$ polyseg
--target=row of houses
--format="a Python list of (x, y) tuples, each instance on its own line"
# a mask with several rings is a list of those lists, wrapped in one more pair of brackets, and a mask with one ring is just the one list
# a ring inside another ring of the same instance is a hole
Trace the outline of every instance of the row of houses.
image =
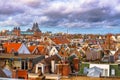
[[(36, 45), (37, 44), (33, 45), (35, 44), (31, 45), (27, 45), (23, 43), (19, 42), (21, 43), (14, 43), (8, 42), (4, 43), (2, 47), (3, 47), (5, 53), (9, 53), (14, 52), (22, 53), (31, 54), (29, 53), (34, 54), (46, 54), (50, 56), (55, 54), (58, 53), (65, 56), (69, 56), (71, 53), (76, 52), (77, 56), (82, 56), (86, 55), (84, 56), (89, 57), (85, 59), (89, 60), (93, 59), (94, 60), (103, 58), (104, 57), (100, 55), (113, 56), (111, 55), (115, 56), (115, 60), (117, 60), (119, 56), (119, 47), (115, 47), (117, 46), (113, 47), (117, 49), (113, 50), (102, 47), (105, 45), (101, 44), (96, 44), (92, 45), (94, 44), (85, 43), (80, 41), (79, 43), (81, 44), (77, 45), (73, 43), (75, 42), (72, 42), (68, 39), (64, 37), (54, 37), (52, 38), (44, 37), (43, 40)], [(99, 54), (98, 55), (98, 56), (95, 55)]]
[[(116, 45), (120, 43), (116, 41), (109, 36), (104, 39), (85, 38), (79, 37), (81, 38), (77, 39), (66, 38), (70, 36), (64, 36), (44, 36), (32, 39), (25, 39), (24, 41), (18, 40), (18, 38), (12, 41), (13, 40), (3, 41), (5, 42), (1, 43), (0, 52), (0, 67), (4, 69), (21, 70), (26, 70), (27, 76), (26, 78), (28, 78), (28, 73), (39, 73), (39, 70), (41, 70), (42, 74), (49, 73), (58, 73), (62, 75), (68, 76), (69, 74), (79, 70), (79, 61), (93, 62), (97, 62), (96, 61), (109, 63), (119, 62), (120, 56), (120, 50), (119, 46)], [(21, 74), (20, 75), (14, 74), (17, 72), (13, 72), (14, 76), (15, 79), (16, 77), (16, 75), (20, 77), (26, 77)], [(9, 77), (11, 77), (10, 75)]]
[[(74, 54), (77, 59), (77, 54), (79, 55), (78, 51), (76, 50), (72, 50), (73, 53), (70, 54), (71, 49), (69, 52), (68, 47), (65, 48), (66, 44), (68, 44), (69, 41), (66, 39), (68, 41), (64, 42), (63, 43), (64, 39), (65, 39), (64, 37), (63, 41), (56, 40), (54, 40), (58, 38), (53, 38), (53, 40), (51, 39), (50, 41), (54, 41), (51, 43), (53, 43), (52, 45), (48, 43), (47, 44), (47, 39), (45, 43), (41, 42), (39, 43), (41, 44), (35, 45), (28, 45), (24, 43), (20, 42), (5, 42), (1, 45), (0, 62), (1, 63), (0, 67), (4, 69), (10, 70), (12, 69), (11, 75), (8, 77), (11, 77), (16, 78), (15, 76), (17, 75), (17, 78), (19, 77), (29, 78), (27, 77), (22, 74), (18, 75), (14, 73), (17, 73), (14, 71), (13, 70), (27, 70), (28, 73), (37, 73), (35, 74), (39, 73), (39, 69), (41, 70), (42, 74), (47, 73), (59, 73), (63, 75), (67, 75), (70, 73), (70, 68), (71, 70), (69, 62), (67, 59), (71, 54)], [(61, 72), (58, 71), (61, 71), (59, 65), (61, 66), (61, 63), (63, 68), (67, 66), (68, 71), (67, 71), (68, 73), (66, 74), (62, 68), (63, 71)], [(60, 45), (56, 45), (55, 46), (55, 42), (58, 42), (56, 43)], [(62, 44), (65, 44), (63, 45), (61, 45), (61, 44), (62, 41)], [(77, 65), (77, 68), (78, 70), (78, 66)], [(24, 71), (22, 72), (26, 73)], [(78, 65), (78, 63), (76, 64)], [(76, 65), (75, 63), (74, 65)], [(28, 74), (27, 75), (28, 77)]]

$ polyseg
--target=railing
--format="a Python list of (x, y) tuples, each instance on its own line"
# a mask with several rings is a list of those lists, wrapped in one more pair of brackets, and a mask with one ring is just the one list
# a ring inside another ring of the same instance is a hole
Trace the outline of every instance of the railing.
[(23, 80), (25, 79), (21, 79), (11, 78), (6, 78), (0, 77), (0, 80)]

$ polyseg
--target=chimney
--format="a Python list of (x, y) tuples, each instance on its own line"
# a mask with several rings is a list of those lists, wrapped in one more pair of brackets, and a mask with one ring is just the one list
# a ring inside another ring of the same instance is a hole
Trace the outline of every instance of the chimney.
[(12, 70), (12, 78), (17, 78), (17, 71), (16, 70)]
[(70, 65), (68, 64), (62, 64), (62, 76), (67, 77), (69, 76), (70, 72)]
[(75, 70), (75, 71), (79, 71), (79, 59), (78, 58), (74, 58), (73, 61), (74, 66)]

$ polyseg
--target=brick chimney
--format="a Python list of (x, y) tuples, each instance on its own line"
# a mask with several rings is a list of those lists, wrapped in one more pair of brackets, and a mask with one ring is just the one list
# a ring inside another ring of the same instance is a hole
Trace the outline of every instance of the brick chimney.
[(75, 71), (79, 71), (79, 59), (78, 58), (74, 58), (73, 61), (73, 63)]

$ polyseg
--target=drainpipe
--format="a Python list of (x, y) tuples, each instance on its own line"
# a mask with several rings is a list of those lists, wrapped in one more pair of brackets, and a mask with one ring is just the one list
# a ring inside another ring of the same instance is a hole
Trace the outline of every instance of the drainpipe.
[(53, 60), (55, 59), (51, 60), (51, 70), (53, 74), (55, 71), (55, 60)]

